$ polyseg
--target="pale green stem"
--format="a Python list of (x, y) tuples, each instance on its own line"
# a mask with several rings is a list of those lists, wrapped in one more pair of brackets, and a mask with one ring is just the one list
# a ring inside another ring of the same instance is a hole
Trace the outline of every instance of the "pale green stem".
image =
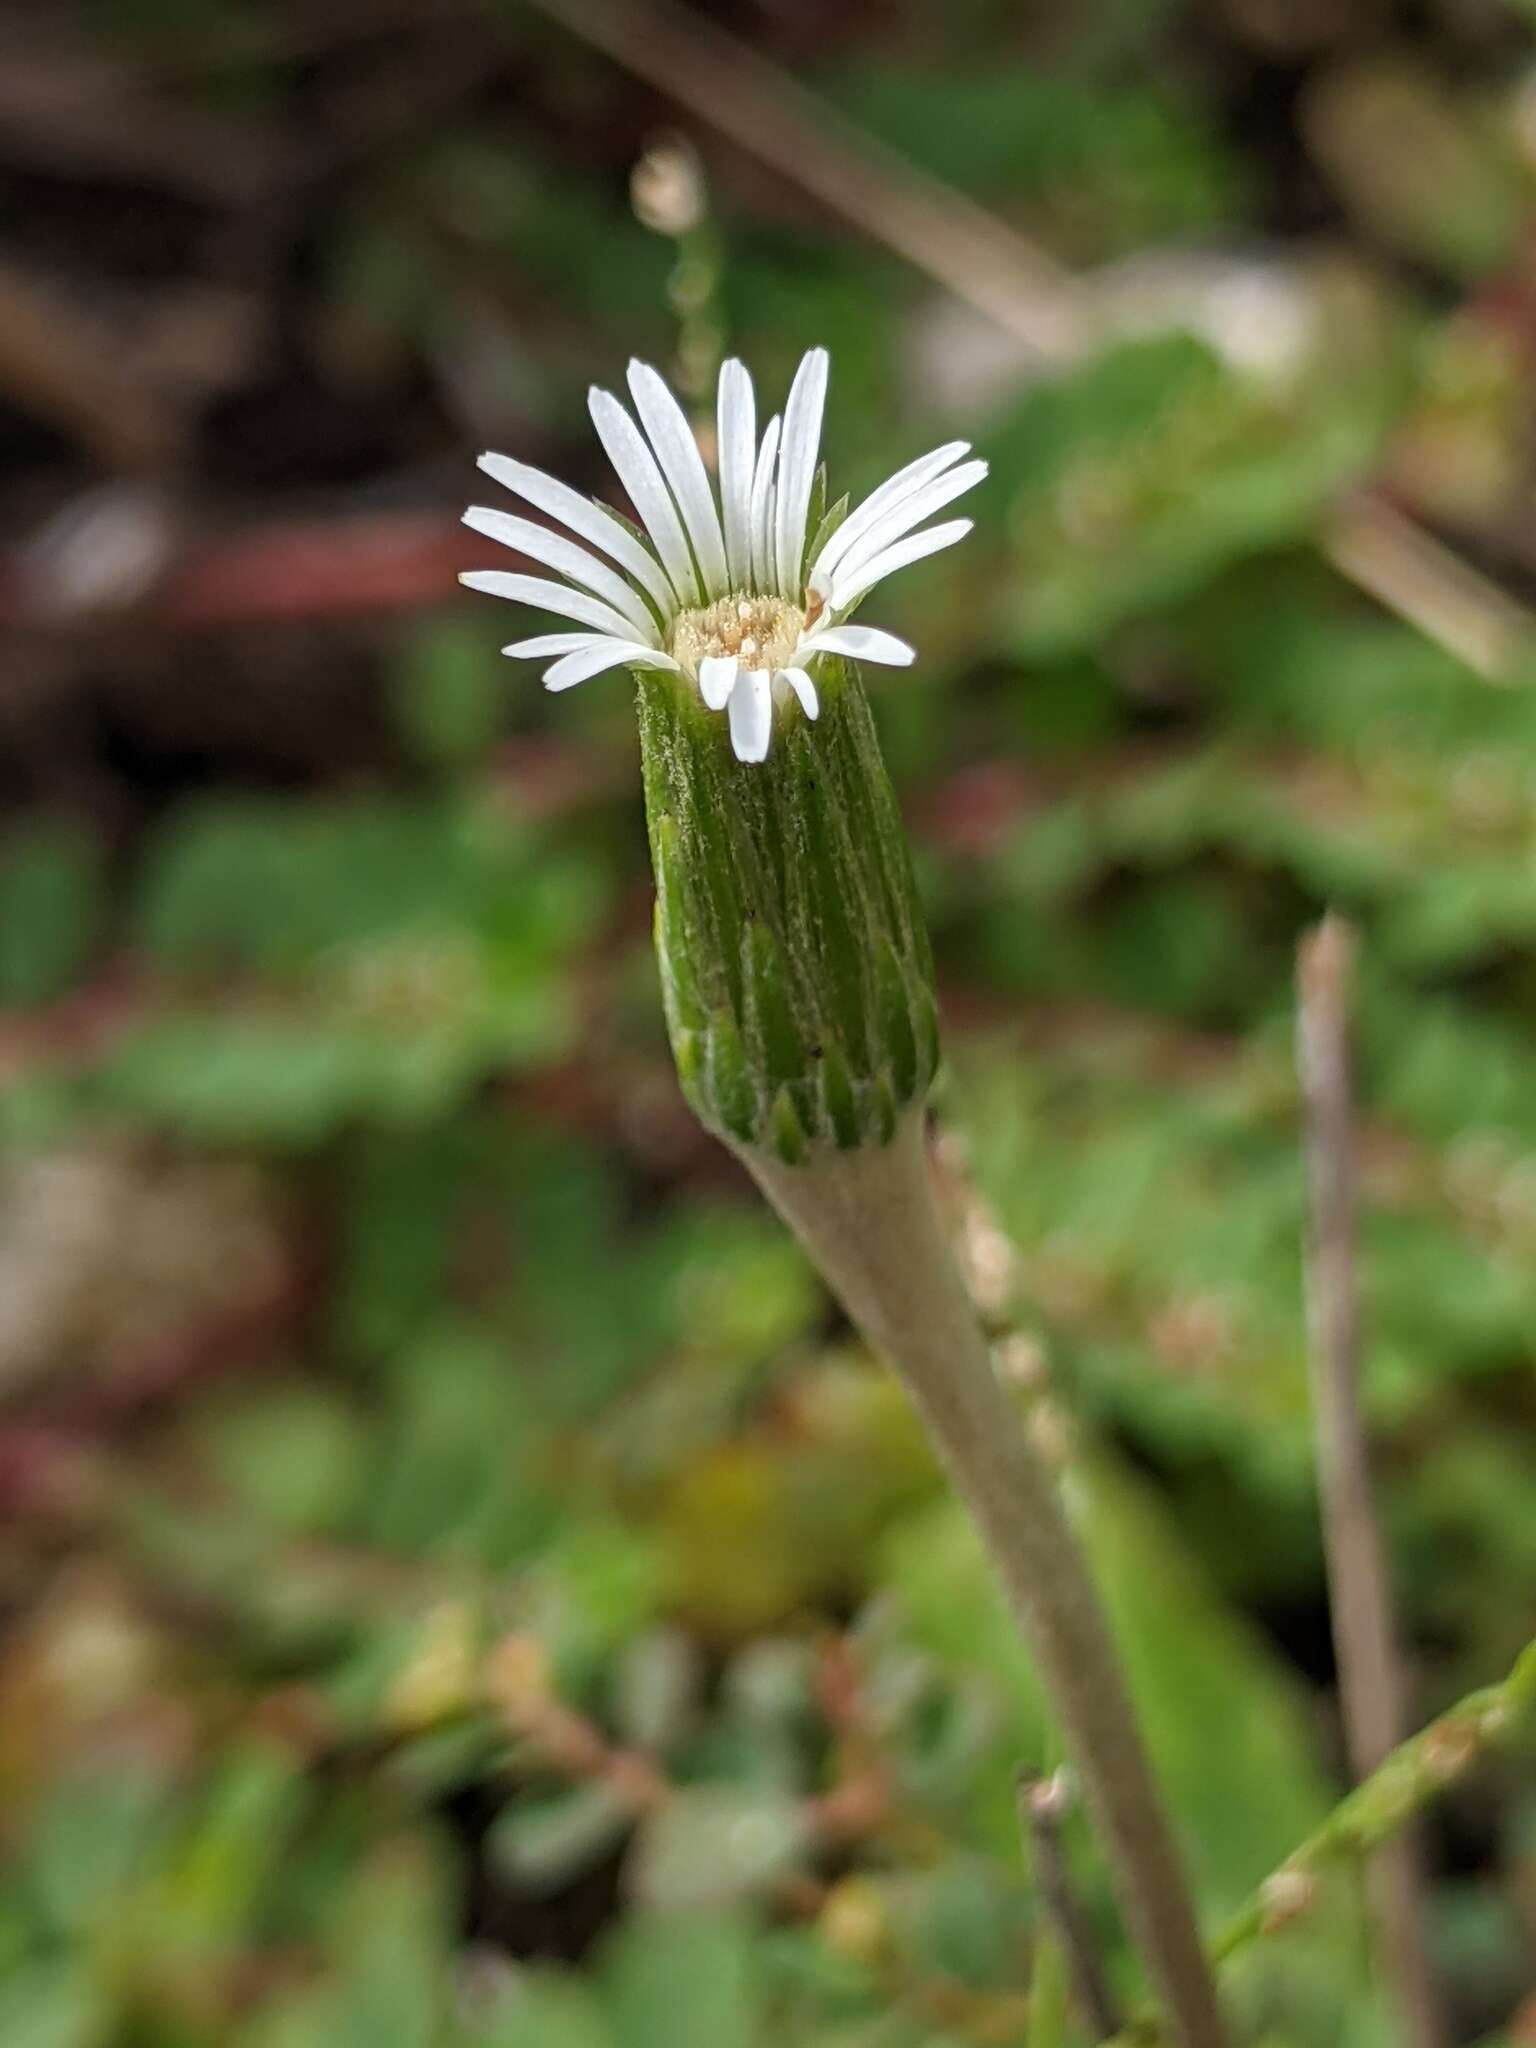
[(1130, 1927), (1181, 2048), (1223, 2048), (1226, 2038), (1180, 1857), (1145, 1752), (1095, 1587), (1047, 1470), (1027, 1442), (1019, 1417), (996, 1376), (988, 1348), (938, 1221), (929, 1179), (920, 1111), (905, 1116), (890, 1144), (821, 1151), (793, 1167), (745, 1146), (740, 1155), (862, 1330), (898, 1370), (961, 1497), (974, 1517), (1041, 1671), (1074, 1758)]

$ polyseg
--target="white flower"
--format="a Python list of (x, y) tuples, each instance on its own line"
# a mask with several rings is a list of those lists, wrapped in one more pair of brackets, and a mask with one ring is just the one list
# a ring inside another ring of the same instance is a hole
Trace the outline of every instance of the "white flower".
[(696, 685), (710, 710), (727, 712), (733, 749), (741, 761), (761, 762), (768, 753), (776, 710), (794, 700), (811, 720), (820, 708), (812, 667), (823, 654), (901, 666), (913, 661), (913, 649), (889, 633), (845, 623), (850, 610), (887, 575), (962, 538), (972, 524), (967, 518), (922, 525), (988, 473), (963, 442), (950, 442), (895, 473), (837, 525), (808, 564), (808, 531), (829, 363), (825, 349), (813, 349), (800, 362), (782, 417), (772, 418), (758, 442), (753, 381), (739, 360), (724, 363), (718, 385), (719, 504), (687, 417), (654, 368), (632, 361), (627, 378), (639, 424), (611, 393), (593, 388), (588, 405), (599, 437), (644, 527), (645, 539), (615, 513), (526, 464), (490, 452), (479, 457), (482, 470), (584, 543), (519, 516), (477, 506), (464, 514), (467, 525), (545, 566), (560, 580), (491, 570), (463, 574), (463, 584), (552, 613), (577, 627), (514, 643), (503, 651), (512, 657), (555, 658), (543, 676), (547, 688), (560, 691), (618, 665), (675, 671)]

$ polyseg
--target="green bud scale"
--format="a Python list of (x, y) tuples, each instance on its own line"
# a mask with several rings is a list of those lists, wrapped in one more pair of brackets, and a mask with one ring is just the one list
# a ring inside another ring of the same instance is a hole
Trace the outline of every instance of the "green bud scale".
[(821, 714), (814, 724), (789, 704), (778, 713), (779, 735), (767, 760), (749, 765), (735, 758), (723, 721), (710, 715), (696, 691), (675, 674), (645, 668), (638, 673), (638, 704), (649, 833), (657, 892), (655, 932), (669, 1033), (684, 1093), (703, 1124), (729, 1142), (798, 1165), (816, 1153), (889, 1142), (904, 1109), (924, 1096), (936, 1071), (938, 1036), (931, 955), (905, 835), (861, 682), (853, 664), (828, 658), (821, 663)]

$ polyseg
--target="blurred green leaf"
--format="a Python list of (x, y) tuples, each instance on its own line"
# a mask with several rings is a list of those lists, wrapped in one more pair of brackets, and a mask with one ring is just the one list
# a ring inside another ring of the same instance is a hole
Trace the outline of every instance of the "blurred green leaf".
[(635, 1747), (661, 1752), (679, 1741), (700, 1704), (704, 1675), (697, 1645), (678, 1628), (651, 1629), (626, 1646), (617, 1661), (613, 1687), (613, 1717), (623, 1739)]
[(752, 1928), (749, 1920), (727, 1913), (692, 1911), (680, 1914), (647, 1912), (632, 1914), (604, 1947), (601, 1982), (617, 2048), (750, 2048), (759, 2038), (755, 1996)]
[(366, 1442), (362, 1420), (335, 1397), (313, 1386), (266, 1382), (258, 1394), (234, 1398), (208, 1411), (187, 1448), (204, 1460), (215, 1482), (229, 1489), (243, 1509), (287, 1533), (319, 1532), (344, 1526), (354, 1514), (365, 1470)]
[(1530, 177), (1496, 111), (1454, 91), (1452, 83), (1403, 52), (1388, 51), (1328, 66), (1310, 81), (1302, 112), (1309, 147), (1347, 204), (1372, 232), (1414, 257), (1444, 265), (1459, 274), (1478, 278), (1509, 259), (1530, 203)]
[[(1304, 1703), (1259, 1643), (1215, 1600), (1144, 1492), (1101, 1460), (1081, 1496), (1080, 1523), (1099, 1571), (1160, 1775), (1188, 1830), (1203, 1892), (1212, 1910), (1230, 1909), (1321, 1817), (1328, 1805)], [(892, 1535), (889, 1574), (918, 1641), (950, 1660), (980, 1666), (1003, 1688), (1012, 1720), (1006, 1739), (993, 1741), (971, 1796), (999, 1853), (1017, 1841), (1012, 1773), (1044, 1756), (1046, 1725), (1036, 1676), (970, 1529), (955, 1507), (943, 1502)]]
[(1242, 168), (1191, 103), (1144, 76), (1131, 85), (1101, 77), (1077, 78), (1006, 60), (977, 69), (949, 69), (942, 78), (905, 64), (863, 65), (840, 94), (849, 111), (901, 151), (965, 190), (999, 194), (1043, 211), (1054, 243), (1091, 257), (1219, 224), (1241, 205), (1246, 180)]
[(372, 1538), (388, 1549), (414, 1553), (467, 1555), (499, 1569), (522, 1556), (559, 1523), (552, 1472), (546, 1471), (547, 1445), (527, 1374), (507, 1353), (492, 1330), (446, 1324), (426, 1334), (401, 1359), (393, 1376), (394, 1398), (365, 1519)]
[(700, 1784), (682, 1787), (641, 1824), (630, 1860), (630, 1880), (634, 1896), (642, 1905), (662, 1910), (689, 1911), (758, 1895), (794, 1869), (809, 1845), (804, 1803), (783, 1793), (751, 1785)]
[[(580, 938), (600, 904), (603, 885), (592, 861), (552, 848), (506, 809), (379, 797), (316, 808), (287, 800), (210, 801), (192, 809), (163, 832), (146, 866), (139, 916), (140, 942), (157, 965), (190, 975), (233, 964), (282, 978), (322, 961), (342, 971), (351, 959), (356, 998), (422, 1005), (453, 992), (452, 975), (477, 961), (499, 993), (507, 993), (514, 978), (558, 958)], [(393, 958), (423, 963), (415, 984), (358, 983), (376, 947), (388, 941), (398, 949)]]
[(340, 1907), (333, 1939), (338, 1978), (330, 2002), (331, 2048), (433, 2048), (446, 2007), (449, 1932), (448, 1903), (440, 1873), (418, 1845), (394, 1845), (367, 1869)]
[(1226, 365), (1194, 339), (1175, 337), (1112, 346), (1066, 376), (1031, 392), (988, 436), (996, 496), (1006, 504), (1012, 565), (1002, 629), (1011, 648), (1030, 659), (1072, 656), (1124, 621), (1187, 597), (1227, 567), (1261, 551), (1300, 540), (1343, 484), (1363, 469), (1388, 419), (1395, 389), (1378, 364), (1369, 372), (1334, 363), (1298, 391), (1270, 392)]
[(613, 2048), (614, 2038), (597, 1993), (572, 1978), (546, 1969), (525, 1973), (507, 1998), (505, 2016), (473, 2035), (473, 2048)]
[(573, 1881), (625, 1838), (632, 1824), (632, 1809), (610, 1785), (596, 1783), (576, 1786), (543, 1798), (522, 1794), (501, 1811), (486, 1838), (486, 1852), (496, 1867), (522, 1887), (537, 1891), (556, 1890)]
[(240, 1954), (254, 1927), (260, 1927), (269, 1889), (296, 1848), (296, 1833), (309, 1799), (297, 1763), (274, 1746), (254, 1743), (229, 1749), (199, 1800), (194, 1814), (164, 1858), (146, 1922), (161, 1955), (182, 1960), (209, 1952), (220, 1962)]
[(407, 641), (398, 658), (394, 680), (395, 714), (408, 745), (425, 767), (443, 771), (466, 768), (486, 752), (498, 729), (503, 707), (502, 675), (495, 658), (495, 639), (472, 620), (456, 617), (427, 620)]
[(151, 1853), (163, 1839), (168, 1820), (168, 1785), (162, 1772), (135, 1760), (111, 1766), (99, 1765), (59, 1781), (37, 1817), (30, 1850), (29, 1875), (45, 1914), (60, 1932), (78, 1935), (105, 1923), (121, 1910), (128, 1892), (145, 1877)]
[(101, 853), (96, 841), (84, 827), (64, 821), (44, 820), (13, 829), (0, 850), (0, 1003), (24, 1005), (42, 1003), (62, 993), (83, 968), (98, 935), (105, 909)]
[(83, 1963), (50, 1963), (29, 1966), (11, 1975), (0, 1988), (0, 2034), (9, 2048), (107, 2048), (117, 2028), (108, 1991), (93, 1982)]

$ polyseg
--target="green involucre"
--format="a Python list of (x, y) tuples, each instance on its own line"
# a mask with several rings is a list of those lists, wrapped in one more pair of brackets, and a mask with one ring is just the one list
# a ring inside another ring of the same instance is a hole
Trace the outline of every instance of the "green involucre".
[(927, 1092), (937, 1064), (938, 1036), (931, 956), (905, 835), (857, 671), (850, 663), (823, 662), (820, 719), (780, 713), (769, 758), (745, 765), (732, 754), (725, 717), (705, 709), (694, 686), (669, 673), (641, 672), (637, 692), (650, 842), (657, 889), (655, 931), (669, 1033), (685, 1095), (704, 1124), (728, 1140), (797, 1164), (816, 1150), (886, 1142), (904, 1108)]

